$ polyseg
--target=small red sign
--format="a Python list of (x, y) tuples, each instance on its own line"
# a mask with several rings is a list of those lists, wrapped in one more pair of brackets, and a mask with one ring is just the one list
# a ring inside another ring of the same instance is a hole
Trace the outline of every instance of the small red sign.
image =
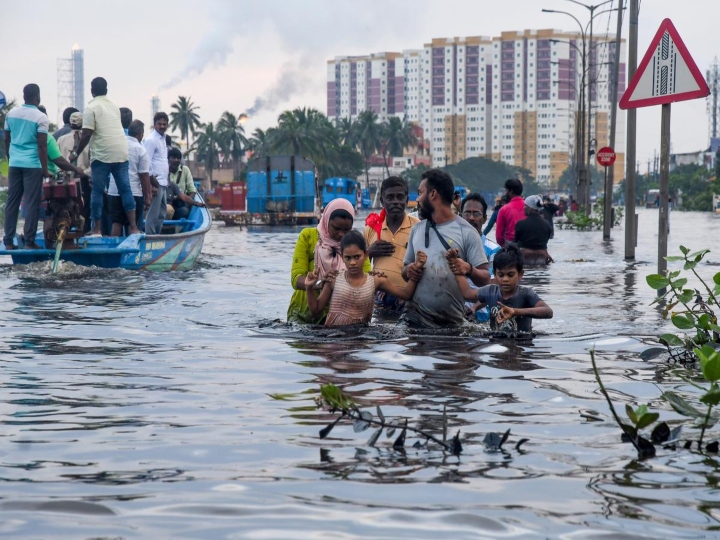
[(597, 161), (601, 166), (608, 167), (613, 165), (616, 160), (616, 154), (613, 148), (609, 147), (602, 147), (597, 153)]

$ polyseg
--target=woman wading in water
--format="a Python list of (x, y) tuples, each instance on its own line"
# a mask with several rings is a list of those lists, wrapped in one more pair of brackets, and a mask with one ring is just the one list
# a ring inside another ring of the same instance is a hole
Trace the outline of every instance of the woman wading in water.
[[(302, 230), (296, 243), (291, 270), (291, 283), (294, 290), (287, 313), (288, 322), (311, 324), (323, 324), (328, 309), (314, 317), (308, 304), (306, 289), (306, 275), (312, 271), (316, 276), (315, 286), (320, 290), (328, 274), (345, 269), (340, 250), (340, 240), (352, 229), (355, 215), (355, 210), (352, 204), (344, 199), (335, 199), (328, 204), (324, 211), (317, 228), (310, 227)], [(370, 260), (366, 259), (362, 270), (368, 273), (371, 269)]]

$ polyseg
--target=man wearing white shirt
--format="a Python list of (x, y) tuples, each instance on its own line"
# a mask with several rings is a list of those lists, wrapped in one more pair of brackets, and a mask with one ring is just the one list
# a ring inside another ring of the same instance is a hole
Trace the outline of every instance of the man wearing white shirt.
[(169, 172), (169, 167), (167, 155), (167, 147), (165, 136), (169, 119), (167, 114), (159, 111), (154, 118), (154, 129), (143, 142), (150, 161), (150, 179), (157, 192), (154, 196), (146, 216), (145, 232), (149, 235), (160, 234), (167, 210), (167, 203), (166, 194)]
[[(149, 158), (144, 146), (140, 143), (144, 134), (144, 124), (139, 119), (129, 123), (127, 141), (128, 147), (130, 186), (135, 200), (139, 219), (142, 215), (143, 204), (146, 210), (149, 205), (151, 198), (151, 188), (149, 176), (150, 166)], [(108, 212), (112, 221), (112, 229), (111, 236), (122, 236), (123, 228), (128, 226), (121, 199), (113, 177), (108, 190)]]

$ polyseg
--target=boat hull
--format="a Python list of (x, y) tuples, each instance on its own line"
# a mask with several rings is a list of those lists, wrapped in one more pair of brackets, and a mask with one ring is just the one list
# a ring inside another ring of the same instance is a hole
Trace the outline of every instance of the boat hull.
[[(143, 234), (136, 234), (126, 237), (80, 238), (72, 248), (64, 248), (61, 253), (60, 260), (84, 266), (93, 266), (103, 268), (121, 268), (131, 270), (145, 270), (161, 272), (192, 269), (202, 249), (205, 235), (211, 228), (212, 220), (206, 207), (194, 207), (187, 220), (166, 221), (165, 225), (175, 226), (178, 231), (174, 234), (164, 234), (147, 236)], [(14, 264), (26, 264), (54, 260), (55, 249), (40, 249), (36, 250), (20, 249), (10, 250), (0, 249), (0, 255), (10, 255)]]

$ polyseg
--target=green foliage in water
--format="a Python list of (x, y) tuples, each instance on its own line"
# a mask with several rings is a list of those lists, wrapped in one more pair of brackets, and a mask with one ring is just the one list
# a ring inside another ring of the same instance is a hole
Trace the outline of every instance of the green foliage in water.
[[(656, 302), (664, 302), (663, 315), (668, 317), (681, 334), (669, 333), (660, 336), (660, 341), (667, 347), (671, 357), (688, 366), (698, 363), (705, 385), (699, 384), (690, 378), (693, 374), (680, 374), (682, 378), (702, 394), (694, 397), (706, 410), (701, 410), (676, 393), (668, 391), (662, 395), (675, 411), (694, 420), (696, 426), (701, 428), (698, 445), (701, 449), (706, 429), (713, 427), (720, 419), (719, 415), (712, 409), (720, 403), (720, 330), (716, 311), (720, 308), (720, 272), (716, 273), (710, 282), (699, 275), (696, 268), (710, 251), (706, 249), (694, 252), (684, 246), (679, 247), (681, 255), (665, 257), (668, 262), (683, 262), (683, 270), (668, 271), (665, 275), (651, 274), (646, 279), (649, 286), (661, 293)], [(699, 281), (702, 290), (687, 287), (688, 278), (682, 276), (682, 271), (689, 272)]]

